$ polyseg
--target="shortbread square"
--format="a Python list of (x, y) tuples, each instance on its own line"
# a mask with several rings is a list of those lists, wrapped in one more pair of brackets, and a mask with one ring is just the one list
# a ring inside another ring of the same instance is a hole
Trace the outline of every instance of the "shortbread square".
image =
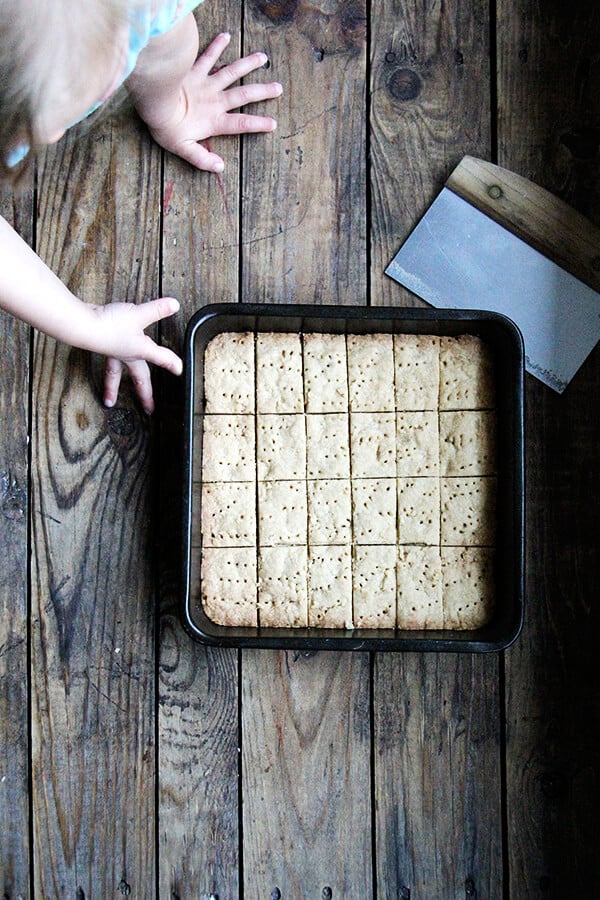
[(309, 480), (307, 484), (308, 514), (308, 541), (310, 545), (350, 544), (352, 536), (350, 482), (339, 479), (321, 479), (319, 480)]
[(352, 610), (352, 587), (351, 550), (349, 546), (311, 547), (309, 554), (308, 603), (309, 626), (323, 628), (336, 628), (349, 629), (353, 627)]
[(254, 335), (250, 333), (219, 333), (207, 344), (204, 355), (204, 396), (206, 413), (245, 414), (254, 414), (255, 404)]
[(256, 552), (255, 548), (203, 548), (201, 571), (201, 594), (203, 607), (206, 614), (215, 624), (230, 626), (257, 626), (257, 591)]
[(352, 412), (389, 412), (395, 410), (393, 336), (388, 334), (368, 334), (364, 335), (347, 335), (349, 399), (349, 407)]
[(201, 517), (202, 529), (202, 544), (206, 547), (217, 547), (256, 546), (256, 506), (255, 485), (251, 482), (206, 482), (202, 487)]
[(307, 516), (306, 481), (285, 481), (258, 482), (258, 529), (259, 543), (261, 547), (293, 544), (307, 545)]
[(354, 624), (356, 628), (394, 628), (396, 623), (396, 546), (356, 546), (354, 550), (353, 567), (353, 586)]
[(439, 547), (401, 546), (398, 552), (397, 583), (397, 624), (399, 628), (410, 629), (440, 629), (444, 627), (443, 597), (442, 591), (443, 585)]
[(348, 388), (346, 343), (345, 334), (309, 334), (303, 335), (305, 408), (307, 413), (348, 412)]
[(456, 337), (440, 337), (440, 409), (482, 409), (495, 407), (495, 382), (493, 354), (491, 348), (475, 335), (464, 334)]
[(437, 412), (431, 411), (410, 411), (397, 413), (396, 447), (397, 461), (397, 473), (398, 477), (425, 476), (434, 476), (439, 474), (439, 450), (438, 417)]
[(396, 471), (396, 438), (395, 417), (394, 413), (352, 413), (350, 417), (350, 429), (351, 463), (353, 477), (395, 477)]
[(301, 343), (299, 334), (265, 333), (256, 336), (256, 407), (258, 413), (300, 413), (304, 411), (303, 396), (302, 357)]
[(397, 503), (395, 479), (364, 479), (354, 478), (351, 485), (353, 518), (352, 523), (354, 540), (357, 544), (390, 545), (395, 545), (397, 540), (396, 525), (396, 511)]
[(432, 335), (407, 334), (394, 336), (394, 351), (396, 406), (397, 411), (437, 410), (439, 395), (439, 337)]
[(202, 475), (204, 481), (253, 481), (255, 477), (255, 435), (254, 416), (246, 415), (204, 415), (203, 420)]
[(493, 615), (495, 600), (494, 573), (494, 552), (492, 548), (478, 547), (441, 547), (441, 554), (444, 590), (444, 629), (473, 629), (481, 627), (488, 623)]
[(259, 626), (264, 627), (306, 627), (308, 623), (307, 592), (307, 550), (305, 546), (288, 546), (284, 547), (261, 547), (259, 559), (259, 593), (258, 608)]
[(297, 414), (284, 415), (272, 414), (262, 414), (257, 416), (257, 475), (259, 480), (297, 479), (306, 477), (306, 433), (304, 416)]
[(306, 415), (307, 454), (306, 473), (309, 478), (348, 478), (350, 473), (349, 464), (348, 437), (348, 415), (340, 413), (329, 413), (325, 414), (310, 414)]
[(483, 545), (492, 546), (495, 540), (496, 502), (496, 478), (490, 477), (462, 478), (441, 478), (441, 541), (443, 545), (460, 546)]
[(474, 410), (470, 411), (441, 411), (439, 415), (440, 427), (440, 473), (447, 476), (491, 475), (497, 472), (496, 453), (496, 421), (495, 412), (490, 410)]
[(440, 534), (440, 502), (439, 479), (435, 477), (420, 477), (418, 478), (401, 478), (397, 479), (398, 495), (398, 540), (400, 544), (438, 546)]

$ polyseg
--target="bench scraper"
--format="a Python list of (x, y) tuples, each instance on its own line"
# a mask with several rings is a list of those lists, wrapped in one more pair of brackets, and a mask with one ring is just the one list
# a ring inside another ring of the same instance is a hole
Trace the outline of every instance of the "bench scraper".
[(523, 333), (528, 371), (561, 394), (600, 338), (600, 229), (555, 196), (526, 179), (490, 163), (466, 156), (452, 173), (441, 192), (386, 269), (386, 273), (433, 306), (445, 308), (485, 309), (505, 314), (515, 322)]

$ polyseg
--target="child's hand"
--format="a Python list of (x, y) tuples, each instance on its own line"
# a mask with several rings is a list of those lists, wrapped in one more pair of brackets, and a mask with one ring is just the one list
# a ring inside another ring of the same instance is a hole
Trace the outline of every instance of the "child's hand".
[(93, 349), (106, 355), (104, 390), (104, 404), (111, 408), (117, 399), (123, 368), (128, 370), (144, 411), (149, 414), (153, 412), (154, 407), (152, 387), (148, 363), (153, 363), (176, 375), (180, 375), (182, 371), (182, 360), (168, 348), (157, 345), (144, 331), (148, 326), (178, 311), (180, 305), (174, 298), (160, 298), (140, 305), (116, 302), (92, 308), (99, 320)]
[(281, 96), (282, 86), (276, 82), (244, 84), (232, 87), (235, 82), (267, 63), (267, 56), (260, 52), (249, 55), (221, 68), (215, 69), (221, 55), (230, 41), (230, 35), (225, 33), (217, 36), (199, 57), (183, 80), (175, 106), (162, 116), (160, 122), (151, 121), (154, 116), (145, 116), (151, 133), (157, 143), (200, 169), (219, 173), (224, 167), (223, 159), (198, 142), (213, 136), (274, 131), (277, 123), (272, 117), (230, 112), (247, 104)]
[(77, 347), (107, 356), (104, 391), (104, 403), (111, 407), (116, 401), (123, 368), (128, 369), (144, 410), (150, 414), (154, 408), (148, 363), (154, 363), (177, 375), (182, 373), (182, 361), (171, 349), (157, 345), (145, 332), (146, 327), (179, 311), (179, 303), (174, 298), (162, 298), (138, 305), (130, 303), (110, 303), (104, 306), (97, 306), (83, 302), (69, 290), (4, 219), (0, 216), (0, 308), (56, 339)]

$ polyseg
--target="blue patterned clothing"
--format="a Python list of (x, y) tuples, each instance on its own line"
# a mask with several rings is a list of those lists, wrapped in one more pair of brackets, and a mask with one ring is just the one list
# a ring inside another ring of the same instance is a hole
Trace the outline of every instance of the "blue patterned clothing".
[(129, 76), (135, 67), (140, 53), (152, 39), (166, 32), (202, 2), (201, 0), (154, 0), (143, 5), (139, 6), (134, 10), (130, 27), (130, 37), (127, 64), (121, 83)]

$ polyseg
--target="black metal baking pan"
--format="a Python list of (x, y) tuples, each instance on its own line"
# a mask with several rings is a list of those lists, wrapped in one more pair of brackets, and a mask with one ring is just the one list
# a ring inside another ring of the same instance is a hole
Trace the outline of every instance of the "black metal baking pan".
[[(182, 615), (184, 626), (193, 638), (210, 645), (304, 650), (449, 651), (483, 652), (503, 650), (515, 640), (522, 626), (524, 570), (524, 451), (523, 414), (524, 350), (521, 334), (514, 322), (499, 314), (475, 310), (444, 310), (416, 308), (248, 304), (209, 304), (197, 311), (188, 323), (185, 341), (185, 396), (183, 504), (184, 524)], [(201, 548), (192, 546), (192, 531), (199, 512), (192, 485), (200, 479), (202, 454), (203, 378), (204, 350), (211, 339), (220, 332), (277, 332), (347, 334), (390, 333), (411, 333), (455, 336), (465, 333), (478, 335), (493, 348), (496, 382), (498, 434), (498, 478), (496, 567), (496, 610), (490, 622), (475, 630), (421, 630), (377, 629), (331, 630), (307, 628), (226, 627), (214, 624), (203, 611), (199, 581)]]

